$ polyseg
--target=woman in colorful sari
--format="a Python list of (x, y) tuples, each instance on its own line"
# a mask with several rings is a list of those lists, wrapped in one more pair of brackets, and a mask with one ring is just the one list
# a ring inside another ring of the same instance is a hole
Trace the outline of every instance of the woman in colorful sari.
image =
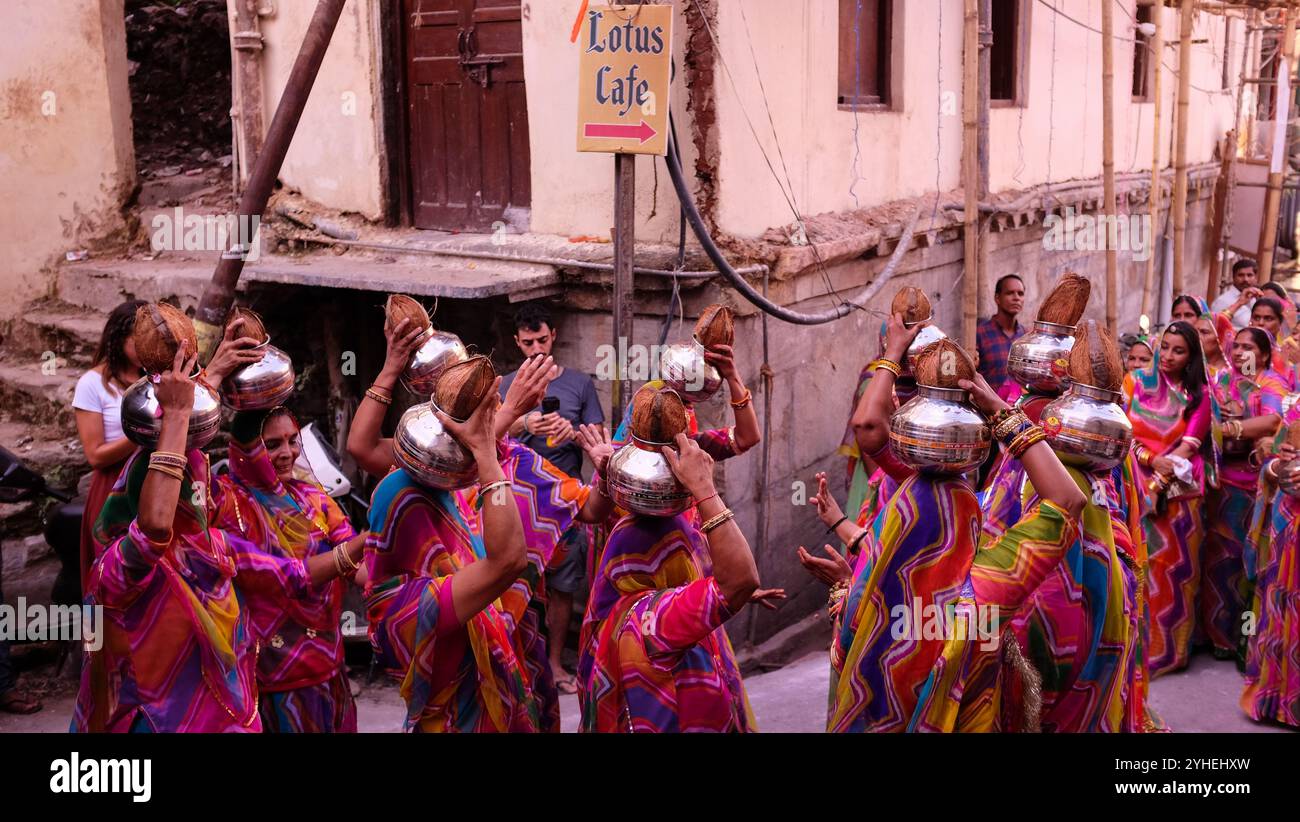
[[(549, 703), (539, 691), (547, 665), (544, 642), (536, 652), (531, 641), (538, 626), (526, 630), (523, 622), (538, 579), (564, 531), (574, 520), (601, 521), (609, 511), (608, 499), (590, 491), (517, 442), (499, 437), (514, 418), (498, 419), (497, 379), (474, 413), (462, 424), (438, 411), (439, 421), (473, 455), (479, 474), (478, 488), (447, 491), (421, 485), (404, 467), (391, 471), (373, 492), (367, 548), (367, 604), (372, 642), (381, 668), (402, 680), (402, 694), (407, 703), (407, 729), (419, 732), (558, 730), (558, 716), (546, 712), (554, 697), (552, 682)], [(530, 396), (517, 402), (508, 394), (509, 413), (516, 416), (533, 407), (546, 381), (534, 379), (534, 371), (544, 376), (551, 365), (537, 361), (512, 384)], [(461, 369), (491, 369), (481, 357), (449, 368), (438, 381), (462, 378)], [(463, 588), (468, 594), (464, 600), (452, 596)]]
[(1295, 367), (1284, 354), (1281, 346), (1277, 345), (1276, 341), (1284, 339), (1284, 310), (1281, 302), (1274, 297), (1266, 296), (1256, 300), (1251, 312), (1250, 326), (1266, 331), (1274, 343), (1271, 359), (1271, 369), (1281, 378), (1288, 392), (1296, 389), (1296, 380)]
[(684, 513), (672, 516), (624, 515), (612, 529), (597, 570), (583, 626), (578, 674), (583, 732), (747, 732), (756, 730), (736, 661), (722, 625), (750, 601), (759, 584), (755, 562), (745, 538), (713, 484), (713, 457), (686, 434), (686, 411), (678, 395), (669, 389), (642, 388), (634, 398), (631, 431), (636, 440), (624, 448), (658, 449), (682, 486), (690, 493), (703, 523), (697, 527)]
[[(560, 560), (555, 524), (571, 520), (579, 501), (575, 495), (588, 493), (578, 481), (569, 482), (561, 472), (517, 442), (504, 452), (513, 455), (502, 464), (510, 479), (516, 466), (526, 465), (526, 481), (513, 489), (521, 509), (530, 570), (518, 578), (506, 597), (512, 601), (511, 614), (519, 600), (545, 602), (544, 569)], [(383, 436), (382, 427), (400, 377), (422, 340), (423, 332), (404, 319), (394, 326), (384, 325), (387, 351), (383, 367), (360, 404), (349, 431), (348, 450), (362, 468), (382, 480), (394, 467), (393, 438)], [(524, 609), (514, 628), (518, 655), (523, 660), (531, 687), (529, 698), (541, 719), (541, 729), (548, 732), (560, 731), (559, 696), (549, 662), (547, 638), (543, 630), (543, 616), (536, 605)], [(510, 386), (496, 420), (496, 436), (505, 437), (512, 422), (539, 403), (551, 378), (558, 372), (552, 357), (535, 357), (524, 364)], [(470, 522), (474, 519), (471, 494), (459, 489), (450, 493)], [(539, 491), (534, 490), (539, 484), (546, 486)]]
[[(1130, 467), (1122, 463), (1100, 471), (1079, 467), (1069, 444), (1057, 440), (1061, 420), (1051, 417), (1041, 420), (1055, 451), (1068, 463), (1065, 470), (1089, 499), (1080, 520), (1079, 537), (1070, 545), (1064, 560), (1036, 590), (1012, 626), (1042, 680), (1042, 730), (1054, 732), (1103, 732), (1138, 731), (1147, 728), (1140, 649), (1141, 620), (1139, 579), (1146, 557), (1139, 540), (1135, 541), (1138, 501)], [(1037, 496), (1022, 463), (1006, 454), (981, 502), (983, 517), (981, 545), (994, 543), (1034, 505)], [(1094, 391), (1118, 389), (1123, 375), (1117, 351), (1102, 343), (1095, 321), (1087, 320), (1078, 326), (1076, 349), (1087, 342), (1086, 352), (1107, 351), (1085, 370), (1082, 362), (1070, 362), (1073, 381)], [(1008, 717), (1004, 731), (1017, 729), (1013, 717)]]
[(1282, 431), (1277, 436), (1262, 470), (1261, 490), (1276, 494), (1271, 506), (1261, 506), (1265, 518), (1259, 525), (1259, 551), (1255, 602), (1258, 610), (1253, 634), (1249, 639), (1244, 691), (1239, 704), (1253, 720), (1300, 727), (1300, 662), (1296, 661), (1300, 646), (1300, 487), (1294, 481), (1288, 466), (1300, 453), (1293, 444), (1297, 438), (1292, 428), (1300, 424), (1300, 406), (1292, 406), (1287, 413)]
[(188, 355), (182, 344), (170, 370), (160, 376), (155, 392), (163, 415), (156, 451), (139, 450), (129, 459), (102, 510), (97, 526), (97, 539), (107, 546), (89, 573), (86, 605), (104, 607), (104, 626), (99, 649), (88, 651), (72, 725), (73, 730), (87, 732), (260, 732), (255, 675), (257, 643), (234, 584), (237, 537), (213, 526), (207, 458), (197, 449), (185, 450), (193, 398), (196, 355)]
[(1153, 367), (1127, 375), (1124, 384), (1126, 411), (1133, 426), (1137, 479), (1144, 494), (1143, 536), (1148, 550), (1149, 643), (1145, 648), (1151, 677), (1182, 668), (1187, 664), (1196, 622), (1196, 600), (1201, 578), (1201, 556), (1205, 531), (1203, 511), (1207, 472), (1212, 478), (1215, 467), (1211, 435), (1213, 396), (1207, 382), (1198, 333), (1191, 325), (1177, 320), (1163, 332)]
[(1234, 336), (1231, 371), (1222, 373), (1213, 388), (1226, 420), (1223, 424), (1224, 452), (1219, 473), (1220, 487), (1209, 495), (1208, 525), (1201, 586), (1201, 629), (1217, 658), (1226, 659), (1236, 656), (1242, 644), (1242, 613), (1250, 607), (1252, 592), (1243, 558), (1249, 553), (1246, 543), (1256, 496), (1259, 492), (1259, 470), (1250, 458), (1255, 440), (1273, 435), (1281, 421), (1283, 396), (1287, 393), (1282, 378), (1266, 365), (1272, 362), (1272, 342), (1267, 333), (1256, 327), (1245, 327)]
[(1125, 371), (1134, 371), (1149, 367), (1153, 361), (1154, 353), (1149, 339), (1145, 334), (1134, 337), (1125, 354)]
[(302, 450), (297, 421), (288, 409), (280, 407), (269, 410), (236, 412), (232, 423), (229, 451), (230, 475), (218, 479), (216, 525), (247, 539), (235, 547), (236, 581), (260, 648), (257, 664), (259, 702), (264, 732), (356, 732), (356, 711), (345, 667), (340, 621), (346, 579), (354, 574), (363, 555), (365, 536), (358, 535), (340, 508), (317, 484), (294, 478), (294, 464)]
[[(967, 731), (999, 729), (1003, 706), (1004, 666), (1022, 676), (1032, 676), (1013, 636), (999, 630), (1054, 567), (1076, 535), (1075, 521), (1084, 504), (1083, 496), (1046, 443), (1041, 429), (998, 397), (971, 366), (972, 379), (958, 382), (982, 412), (999, 415), (1000, 431), (1044, 494), (1044, 500), (987, 549), (976, 551), (981, 517), (973, 488), (964, 477), (913, 472), (894, 457), (886, 462), (903, 483), (871, 531), (863, 529), (852, 539), (863, 546), (856, 570), (828, 550), (829, 559), (813, 557), (800, 548), (800, 560), (814, 575), (832, 582), (832, 609), (841, 611), (831, 650), (832, 678), (836, 683), (827, 729), (840, 732)], [(891, 359), (878, 368), (868, 393), (882, 399), (898, 371)], [(946, 339), (925, 348), (914, 360), (918, 374), (928, 370), (924, 359), (961, 351)], [(888, 429), (889, 405), (880, 401), (871, 411), (872, 429)], [(902, 328), (902, 315), (891, 320), (891, 332)]]

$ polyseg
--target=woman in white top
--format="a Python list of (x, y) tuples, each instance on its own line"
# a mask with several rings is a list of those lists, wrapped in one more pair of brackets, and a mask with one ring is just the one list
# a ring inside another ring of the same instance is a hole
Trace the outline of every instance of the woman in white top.
[(145, 301), (131, 300), (118, 305), (108, 316), (92, 366), (77, 382), (73, 401), (79, 438), (93, 473), (81, 525), (81, 565), (83, 586), (91, 564), (102, 549), (93, 538), (93, 525), (123, 465), (137, 446), (124, 436), (120, 418), (120, 405), (123, 392), (143, 375), (132, 338), (136, 312)]

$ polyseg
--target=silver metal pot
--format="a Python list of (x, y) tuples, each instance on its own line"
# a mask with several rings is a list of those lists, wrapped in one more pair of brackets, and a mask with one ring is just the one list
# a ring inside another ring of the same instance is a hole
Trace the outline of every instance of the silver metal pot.
[(1068, 360), (1075, 341), (1075, 327), (1036, 321), (1031, 331), (1013, 342), (1010, 348), (1007, 367), (1010, 375), (1029, 391), (1051, 394), (1060, 393), (1068, 377)]
[[(156, 396), (154, 382), (147, 376), (140, 379), (127, 389), (123, 396), (121, 406), (121, 422), (125, 436), (136, 444), (149, 449), (156, 448), (161, 430), (162, 410)], [(197, 380), (194, 384), (194, 401), (188, 427), (186, 450), (203, 447), (211, 441), (219, 430), (221, 402), (217, 393)]]
[[(1254, 447), (1254, 441), (1248, 438), (1232, 438), (1224, 436), (1222, 440), (1223, 456), (1228, 459), (1239, 460), (1247, 458)], [(1242, 420), (1244, 415), (1226, 412), (1222, 412), (1224, 423), (1233, 420)]]
[[(900, 378), (913, 377), (912, 362), (914, 355), (928, 345), (939, 340), (947, 338), (947, 334), (935, 325), (927, 325), (920, 330), (912, 341), (899, 364), (901, 371)], [(880, 336), (880, 352), (885, 351), (885, 336), (883, 331)], [(914, 324), (908, 322), (907, 327), (911, 328)]]
[(270, 344), (269, 339), (257, 347), (265, 351), (262, 360), (242, 367), (227, 377), (221, 387), (221, 398), (225, 404), (237, 410), (257, 410), (273, 408), (282, 404), (292, 395), (295, 385), (295, 374), (292, 361), (286, 353)]
[(668, 387), (677, 392), (685, 402), (692, 404), (702, 402), (712, 397), (720, 388), (723, 380), (718, 370), (704, 359), (705, 347), (693, 337), (691, 341), (669, 345), (662, 354), (659, 365), (659, 375)]
[(1074, 383), (1064, 395), (1052, 401), (1041, 411), (1040, 422), (1049, 443), (1063, 462), (1090, 471), (1107, 471), (1122, 461), (1132, 442), (1132, 426), (1122, 406), (1122, 394), (1082, 383)]
[(637, 514), (661, 517), (673, 516), (689, 509), (694, 499), (672, 472), (657, 445), (634, 440), (621, 448), (610, 458), (607, 469), (609, 476), (608, 481), (613, 500), (621, 508)]
[(1276, 470), (1279, 489), (1289, 496), (1300, 498), (1300, 459), (1293, 459), (1285, 462), (1279, 462)]
[(395, 457), (400, 466), (408, 471), (420, 484), (442, 490), (455, 490), (472, 485), (478, 474), (475, 458), (444, 427), (435, 415), (433, 402), (412, 405), (400, 418), (393, 439)]
[(967, 392), (960, 389), (948, 389), (917, 385), (917, 396), (898, 409), (891, 417), (889, 438), (891, 447), (900, 460), (919, 471), (941, 474), (961, 474), (980, 465), (988, 456), (992, 439), (990, 427), (983, 417), (967, 403)]
[(421, 396), (431, 396), (438, 378), (449, 366), (468, 360), (469, 356), (465, 346), (458, 336), (431, 328), (426, 333), (425, 339), (412, 355), (410, 361), (401, 378), (403, 385), (414, 394)]

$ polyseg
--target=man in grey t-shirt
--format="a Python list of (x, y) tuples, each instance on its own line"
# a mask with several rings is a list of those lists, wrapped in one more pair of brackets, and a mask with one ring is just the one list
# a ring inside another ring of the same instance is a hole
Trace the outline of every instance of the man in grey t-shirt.
[[(524, 415), (511, 426), (510, 433), (570, 476), (581, 478), (583, 452), (575, 438), (578, 424), (603, 424), (604, 416), (592, 379), (588, 374), (560, 366), (560, 373), (549, 383), (544, 402), (559, 408), (548, 413), (540, 407)], [(569, 694), (576, 693), (576, 680), (562, 668), (561, 659), (573, 610), (574, 594), (584, 582), (590, 528), (575, 522), (560, 539), (567, 552), (560, 564), (546, 572), (548, 599), (546, 614), (550, 664), (559, 692)], [(515, 316), (515, 342), (525, 357), (551, 354), (556, 334), (554, 324), (548, 311), (539, 303), (527, 303)], [(517, 371), (506, 375), (500, 387), (502, 398), (517, 375)]]

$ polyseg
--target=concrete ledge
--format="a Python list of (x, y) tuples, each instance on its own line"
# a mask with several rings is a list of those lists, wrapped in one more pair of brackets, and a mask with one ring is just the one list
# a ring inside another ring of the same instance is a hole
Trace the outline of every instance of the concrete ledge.
[(832, 637), (831, 623), (824, 609), (819, 609), (801, 620), (785, 628), (764, 642), (737, 654), (737, 662), (744, 676), (782, 667), (812, 652), (827, 649)]

